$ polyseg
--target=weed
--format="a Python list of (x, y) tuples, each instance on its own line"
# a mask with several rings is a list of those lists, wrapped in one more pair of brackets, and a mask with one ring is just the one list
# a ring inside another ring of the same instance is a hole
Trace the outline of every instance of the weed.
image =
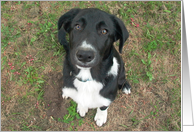
[(30, 67), (26, 67), (28, 68), (24, 70), (25, 72), (26, 77), (24, 83), (25, 84), (29, 82), (30, 84), (34, 84), (34, 82), (36, 82), (38, 76), (36, 68), (32, 67), (34, 66), (28, 66)]
[(131, 121), (133, 122), (133, 125), (137, 125), (140, 121), (140, 119), (139, 121), (135, 115), (132, 119), (131, 117)]
[(137, 83), (138, 85), (139, 81), (139, 77), (134, 71), (133, 73), (131, 68), (128, 72), (128, 74), (131, 76), (128, 76), (128, 79), (133, 81), (133, 83)]
[(151, 66), (151, 54), (152, 53), (148, 52), (148, 58), (147, 59), (149, 60), (145, 61), (144, 59), (141, 60), (142, 62), (146, 67), (145, 69), (146, 75), (149, 79), (149, 81), (152, 81), (153, 79), (152, 71), (153, 69)]
[(150, 42), (144, 46), (144, 48), (146, 52), (149, 51), (150, 52), (156, 50), (158, 46), (156, 41), (151, 41), (153, 42)]
[(2, 60), (1, 67), (1, 72), (3, 70), (5, 65), (6, 65), (7, 61), (7, 57), (5, 56), (0, 59)]
[(159, 110), (155, 104), (154, 109), (155, 107), (155, 111), (151, 111), (150, 113), (151, 117), (152, 115), (155, 120), (156, 116), (160, 116), (158, 114)]
[(68, 112), (69, 113), (62, 118), (64, 119), (60, 119), (60, 118), (57, 120), (65, 123), (69, 123), (73, 121), (74, 119), (78, 119), (79, 121), (78, 122), (79, 126), (83, 123), (83, 119), (81, 119), (81, 118), (77, 112), (76, 110), (77, 106), (77, 104), (73, 101), (71, 100), (70, 104), (72, 105), (68, 108), (67, 107)]
[(43, 100), (44, 91), (45, 90), (41, 89), (41, 86), (40, 88), (36, 88), (35, 91), (36, 93), (37, 91), (38, 95), (37, 100), (40, 101), (38, 100)]
[[(19, 37), (21, 37), (20, 31), (15, 29), (14, 27), (10, 27), (6, 26), (3, 24), (2, 25), (1, 32), (3, 35), (2, 39), (1, 40), (2, 45), (1, 46), (1, 50), (4, 51), (5, 47), (9, 45), (7, 44), (10, 44), (10, 42), (14, 42), (15, 39)], [(17, 31), (16, 33), (14, 32)]]

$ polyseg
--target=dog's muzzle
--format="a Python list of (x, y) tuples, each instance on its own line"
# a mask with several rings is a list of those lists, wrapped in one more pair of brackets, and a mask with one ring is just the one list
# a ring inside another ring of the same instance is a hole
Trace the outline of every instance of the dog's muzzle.
[(97, 61), (97, 52), (94, 51), (96, 50), (90, 49), (78, 48), (74, 55), (75, 61), (74, 63), (79, 66), (82, 67), (86, 67), (84, 68), (90, 67), (94, 67), (92, 66), (96, 65)]

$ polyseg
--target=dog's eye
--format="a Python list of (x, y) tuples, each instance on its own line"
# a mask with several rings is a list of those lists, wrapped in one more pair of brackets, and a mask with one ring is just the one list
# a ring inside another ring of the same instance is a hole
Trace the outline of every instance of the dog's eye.
[(81, 28), (81, 26), (77, 24), (74, 28), (77, 30), (80, 30)]
[(105, 29), (104, 29), (100, 32), (104, 35), (108, 33), (109, 32)]

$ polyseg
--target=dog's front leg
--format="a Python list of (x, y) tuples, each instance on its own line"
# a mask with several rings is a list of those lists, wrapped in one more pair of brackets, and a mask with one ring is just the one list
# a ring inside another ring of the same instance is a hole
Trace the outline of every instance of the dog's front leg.
[(77, 107), (77, 112), (81, 115), (79, 116), (84, 117), (88, 111), (88, 108), (81, 106), (83, 105), (78, 104)]
[(106, 124), (107, 118), (107, 111), (108, 107), (99, 107), (101, 108), (97, 108), (97, 112), (94, 119), (95, 120), (97, 125), (100, 126), (102, 126), (105, 122)]
[(124, 65), (123, 60), (121, 60), (121, 64), (120, 69), (121, 67), (118, 80), (118, 85), (121, 90), (122, 88), (122, 91), (126, 94), (130, 94), (131, 92), (131, 87), (129, 83), (127, 81), (125, 77), (125, 69)]

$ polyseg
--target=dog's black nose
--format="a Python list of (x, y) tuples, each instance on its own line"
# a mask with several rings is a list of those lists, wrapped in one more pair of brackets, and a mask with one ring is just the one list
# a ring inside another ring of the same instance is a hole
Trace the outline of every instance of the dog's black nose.
[(89, 50), (79, 50), (76, 55), (78, 60), (84, 63), (89, 62), (91, 62), (94, 58), (94, 52)]

